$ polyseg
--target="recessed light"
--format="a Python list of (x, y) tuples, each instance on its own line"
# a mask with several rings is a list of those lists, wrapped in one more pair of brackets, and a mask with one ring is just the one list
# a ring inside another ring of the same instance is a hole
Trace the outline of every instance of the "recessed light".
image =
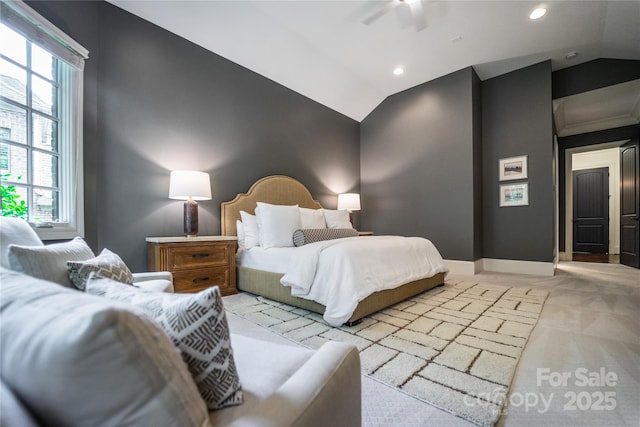
[(530, 16), (529, 16), (531, 20), (536, 20), (540, 18), (546, 14), (546, 8), (542, 7), (538, 7), (531, 12)]
[(398, 66), (393, 70), (393, 74), (397, 76), (399, 76), (403, 74), (404, 72), (404, 68), (400, 66)]

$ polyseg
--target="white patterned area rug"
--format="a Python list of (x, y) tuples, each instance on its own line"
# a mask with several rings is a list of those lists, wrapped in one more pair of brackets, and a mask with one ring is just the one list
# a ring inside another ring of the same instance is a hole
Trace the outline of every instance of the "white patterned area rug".
[(500, 417), (517, 364), (529, 336), (536, 323), (548, 293), (540, 290), (467, 282), (447, 282), (445, 286), (431, 290), (364, 318), (360, 324), (350, 327), (334, 328), (325, 323), (320, 315), (304, 310), (245, 293), (225, 300), (225, 309), (308, 347), (315, 348), (330, 340), (350, 342), (356, 345), (360, 352), (363, 373), (385, 384), (481, 426), (492, 426)]

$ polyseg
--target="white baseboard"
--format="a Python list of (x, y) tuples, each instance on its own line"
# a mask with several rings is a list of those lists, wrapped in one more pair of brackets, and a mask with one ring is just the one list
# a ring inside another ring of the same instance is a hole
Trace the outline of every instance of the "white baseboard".
[[(483, 271), (522, 274), (546, 276), (554, 276), (555, 270), (555, 264), (552, 262), (543, 262), (515, 260), (493, 259), (484, 258), (475, 261), (443, 260), (449, 269), (450, 274), (459, 275), (467, 275), (471, 276)], [(560, 260), (566, 260), (562, 258), (567, 254), (560, 251)]]
[(547, 276), (554, 276), (555, 268), (553, 262), (522, 261), (518, 260), (490, 259), (485, 258), (481, 260), (482, 262), (482, 269), (486, 271), (523, 274)]
[(450, 274), (459, 275), (474, 275), (482, 270), (481, 267), (481, 259), (474, 262), (470, 261), (450, 260), (444, 260), (446, 265), (449, 269)]

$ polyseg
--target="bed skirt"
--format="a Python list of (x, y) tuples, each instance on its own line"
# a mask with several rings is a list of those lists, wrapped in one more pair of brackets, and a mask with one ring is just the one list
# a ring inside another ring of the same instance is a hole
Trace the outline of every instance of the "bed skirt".
[[(237, 273), (237, 286), (239, 290), (251, 293), (317, 313), (324, 314), (325, 306), (314, 301), (292, 296), (290, 287), (284, 286), (279, 282), (283, 274), (269, 272), (238, 266)], [(439, 273), (431, 277), (422, 279), (402, 285), (396, 288), (376, 292), (360, 302), (348, 322), (354, 323), (366, 316), (440, 285), (444, 284), (445, 273)]]

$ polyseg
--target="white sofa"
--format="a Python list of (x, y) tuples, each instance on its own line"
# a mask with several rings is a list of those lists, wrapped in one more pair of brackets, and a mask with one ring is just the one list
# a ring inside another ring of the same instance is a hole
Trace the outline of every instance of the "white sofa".
[[(9, 261), (8, 248), (11, 244), (15, 245), (35, 247), (44, 247), (44, 243), (40, 239), (36, 233), (27, 222), (17, 218), (5, 217), (0, 217), (0, 265), (8, 269), (12, 268)], [(144, 272), (140, 273), (133, 273), (134, 284), (140, 287), (170, 292), (173, 292), (172, 275), (170, 272)]]
[[(343, 343), (329, 342), (316, 351), (290, 344), (277, 343), (267, 339), (271, 333), (244, 322), (234, 331), (234, 321), (231, 321), (231, 341), (235, 360), (244, 396), (244, 403), (210, 412), (198, 426), (249, 426), (282, 427), (289, 426), (310, 427), (317, 426), (348, 427), (361, 425), (361, 384), (359, 355), (355, 346)], [(27, 373), (18, 374), (10, 364), (20, 359), (1, 353), (19, 348), (22, 322), (10, 321), (9, 316), (15, 317), (17, 305), (10, 300), (20, 297), (20, 289), (39, 286), (47, 292), (60, 292), (63, 298), (77, 295), (94, 302), (101, 298), (72, 290), (5, 269), (0, 269), (0, 319), (3, 325), (0, 329), (0, 382), (2, 426), (61, 425), (54, 422), (58, 405), (44, 405), (42, 400), (49, 397), (39, 395), (38, 381), (45, 381), (50, 389), (55, 378), (29, 377), (29, 372), (46, 372), (47, 356), (35, 358), (41, 366), (32, 365)], [(78, 378), (65, 378), (65, 386), (56, 391), (55, 399), (80, 399), (77, 404), (84, 408), (113, 400), (114, 389), (95, 384), (85, 390), (87, 381), (85, 371), (81, 371)], [(142, 419), (128, 413), (129, 425), (157, 425), (157, 416), (163, 419), (163, 425), (185, 426), (185, 422), (176, 422), (167, 404), (166, 394), (144, 405), (146, 412), (157, 407), (157, 413), (146, 414)], [(3, 266), (6, 259), (6, 249), (10, 243), (26, 244), (21, 234), (17, 235), (10, 230), (16, 223), (3, 218), (0, 222)], [(122, 425), (121, 419), (115, 417), (98, 422), (94, 419), (76, 425)], [(107, 374), (113, 379), (133, 374), (121, 368)], [(194, 413), (206, 407), (195, 398), (185, 404), (192, 405)], [(65, 405), (59, 411), (74, 411), (73, 405)], [(86, 385), (79, 390), (74, 383)], [(12, 291), (2, 294), (10, 285)], [(131, 378), (120, 378), (124, 383)], [(9, 235), (14, 237), (12, 241), (7, 241)]]

